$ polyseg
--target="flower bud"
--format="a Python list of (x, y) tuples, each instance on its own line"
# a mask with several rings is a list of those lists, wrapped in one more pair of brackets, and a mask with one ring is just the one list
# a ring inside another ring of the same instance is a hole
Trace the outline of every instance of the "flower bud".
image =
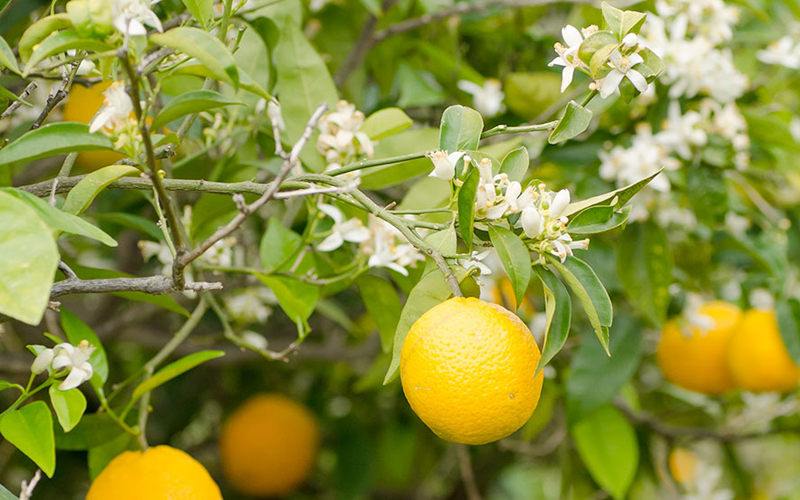
[(54, 357), (54, 353), (53, 349), (43, 349), (37, 356), (31, 366), (31, 372), (34, 374), (38, 374), (44, 372), (50, 366), (52, 362)]
[(541, 234), (543, 229), (542, 224), (542, 219), (536, 207), (531, 206), (524, 209), (521, 216), (521, 224), (525, 235), (531, 238), (536, 238)]
[(553, 200), (550, 205), (549, 212), (549, 216), (554, 219), (560, 217), (565, 211), (570, 203), (570, 195), (568, 190), (562, 188), (555, 196)]

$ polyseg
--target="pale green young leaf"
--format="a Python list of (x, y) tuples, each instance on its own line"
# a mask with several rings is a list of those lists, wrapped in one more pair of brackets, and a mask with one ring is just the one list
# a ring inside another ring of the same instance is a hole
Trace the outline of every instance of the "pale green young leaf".
[(20, 74), (20, 69), (17, 62), (13, 52), (4, 38), (0, 36), (0, 65), (4, 66), (12, 71), (17, 74)]
[(121, 177), (141, 173), (136, 167), (121, 165), (111, 165), (87, 174), (69, 193), (61, 209), (68, 214), (79, 215), (87, 209), (98, 194), (110, 184)]
[(278, 276), (272, 276), (256, 273), (256, 277), (272, 290), (276, 297), (281, 308), (294, 323), (300, 323), (305, 324), (310, 316), (313, 312), (320, 293), (320, 287), (316, 285), (305, 283), (293, 278)]
[(33, 52), (34, 47), (38, 45), (45, 39), (56, 31), (72, 27), (68, 14), (64, 13), (57, 14), (43, 17), (28, 27), (23, 33), (18, 44), (20, 57), (23, 62), (27, 63)]
[(59, 254), (52, 233), (30, 205), (6, 192), (0, 190), (0, 218), (3, 222), (0, 226), (0, 313), (35, 326), (40, 322), (49, 302), (51, 288), (59, 260)]
[(375, 112), (365, 119), (361, 129), (371, 140), (379, 140), (409, 128), (413, 125), (413, 120), (407, 116), (405, 112), (398, 108), (393, 107), (381, 109)]
[(0, 381), (0, 391), (2, 391), (8, 389), (12, 389), (12, 388), (17, 390), (21, 393), (24, 392), (24, 388), (21, 385), (13, 383), (6, 381)]
[(67, 29), (47, 37), (40, 43), (33, 46), (33, 50), (27, 62), (23, 76), (27, 76), (30, 72), (40, 62), (51, 56), (65, 52), (69, 50), (76, 49), (98, 52), (106, 52), (114, 49), (114, 47), (98, 40), (90, 38), (83, 38), (73, 29)]
[(53, 426), (51, 413), (46, 403), (42, 401), (35, 401), (15, 410), (6, 413), (0, 420), (0, 435), (34, 462), (48, 477), (52, 477), (55, 470), (56, 462)]
[(447, 107), (442, 116), (440, 127), (439, 149), (451, 152), (469, 150), (477, 150), (483, 129), (483, 120), (481, 115), (473, 109), (459, 105)]
[(49, 387), (49, 397), (57, 418), (64, 432), (70, 432), (80, 421), (87, 407), (87, 402), (85, 397), (80, 390), (76, 388), (65, 391), (58, 389), (58, 385), (54, 384)]
[(28, 161), (74, 152), (98, 150), (114, 150), (111, 140), (102, 134), (96, 133), (89, 133), (89, 126), (85, 124), (68, 122), (61, 122), (43, 126), (37, 129), (26, 133), (0, 150), (0, 166), (18, 162)]
[(147, 393), (203, 363), (221, 357), (225, 355), (224, 351), (208, 350), (193, 353), (167, 365), (158, 371), (150, 378), (145, 380), (136, 387), (132, 395), (132, 399), (135, 400)]
[(510, 181), (522, 182), (528, 170), (530, 163), (530, 159), (526, 146), (521, 146), (509, 152), (501, 161), (500, 173), (504, 173), (508, 175)]
[(560, 143), (575, 137), (587, 130), (592, 118), (592, 111), (571, 100), (565, 109), (564, 113), (547, 141), (551, 144), (555, 144)]
[(195, 19), (199, 21), (204, 30), (206, 29), (206, 25), (212, 16), (213, 0), (181, 0)]

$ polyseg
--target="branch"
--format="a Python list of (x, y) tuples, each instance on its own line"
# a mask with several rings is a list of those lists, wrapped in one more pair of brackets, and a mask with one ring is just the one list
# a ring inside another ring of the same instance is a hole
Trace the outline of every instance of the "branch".
[(4, 119), (10, 116), (21, 106), (23, 101), (39, 86), (35, 81), (31, 81), (25, 88), (19, 96), (19, 100), (12, 102), (4, 112), (0, 116), (0, 120)]
[(48, 97), (46, 104), (44, 108), (38, 117), (31, 126), (30, 130), (38, 129), (49, 115), (61, 101), (67, 97), (75, 76), (80, 66), (80, 61), (74, 61), (69, 72), (65, 73), (62, 78), (62, 85), (56, 92)]
[(505, 134), (525, 133), (541, 131), (547, 131), (555, 129), (559, 122), (559, 120), (553, 121), (541, 124), (517, 126), (499, 125), (482, 133), (481, 139), (484, 139), (498, 135)]
[(177, 286), (169, 277), (159, 276), (128, 278), (93, 279), (86, 280), (71, 278), (54, 283), (51, 290), (51, 299), (64, 295), (86, 293), (107, 293), (135, 291), (153, 295), (165, 295), (188, 290), (201, 292), (205, 291), (222, 289), (222, 283), (204, 282), (187, 283), (182, 286)]
[(41, 478), (41, 470), (37, 468), (37, 470), (30, 482), (22, 481), (20, 495), (18, 500), (30, 500), (31, 497), (35, 489)]
[[(354, 44), (354, 47), (341, 67), (334, 76), (334, 81), (338, 88), (346, 81), (349, 76), (362, 62), (371, 48), (375, 44), (374, 35), (380, 19), (370, 13), (363, 24), (358, 37)], [(390, 9), (397, 0), (384, 0), (383, 4), (381, 8), (384, 12)]]
[(456, 445), (459, 467), (467, 495), (468, 500), (481, 500), (481, 496), (476, 482), (469, 455), (469, 448), (465, 445)]

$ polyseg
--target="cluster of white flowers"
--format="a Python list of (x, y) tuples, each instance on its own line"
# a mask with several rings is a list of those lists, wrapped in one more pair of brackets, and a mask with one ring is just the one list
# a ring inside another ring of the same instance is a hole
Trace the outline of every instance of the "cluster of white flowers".
[(121, 81), (115, 81), (103, 92), (104, 101), (100, 110), (90, 122), (90, 132), (94, 133), (99, 131), (115, 139), (114, 148), (134, 152), (138, 150), (141, 139), (137, 121), (134, 115), (133, 103), (125, 88), (125, 83)]
[(686, 500), (733, 500), (735, 494), (732, 490), (720, 487), (720, 483), (722, 479), (723, 472), (721, 467), (706, 463), (705, 461), (701, 461), (695, 466), (694, 475), (693, 473), (694, 481), (686, 485), (687, 493), (683, 498)]
[(723, 103), (732, 102), (742, 95), (748, 87), (748, 78), (736, 69), (731, 51), (723, 46), (732, 36), (732, 29), (738, 20), (738, 10), (721, 0), (661, 0), (656, 3), (657, 14), (650, 14), (642, 32), (642, 36), (650, 48), (664, 60), (665, 70), (661, 80), (670, 86), (669, 95), (673, 98), (707, 95)]
[(790, 69), (800, 69), (800, 40), (796, 40), (787, 35), (772, 43), (765, 49), (758, 52), (756, 57), (763, 63), (783, 66)]
[[(644, 46), (639, 43), (639, 38), (636, 34), (630, 33), (624, 38), (620, 48), (614, 50), (610, 55), (606, 64), (608, 71), (604, 77), (591, 83), (590, 88), (598, 90), (603, 99), (615, 93), (623, 79), (627, 79), (639, 92), (646, 92), (649, 86), (644, 76), (635, 67), (643, 62), (643, 58), (638, 53)], [(575, 26), (568, 25), (562, 29), (562, 37), (567, 44), (566, 48), (560, 43), (556, 43), (554, 48), (558, 56), (550, 62), (549, 66), (563, 66), (561, 92), (565, 91), (572, 81), (576, 69), (589, 73), (589, 67), (577, 56), (584, 39), (599, 31), (597, 26), (592, 25), (579, 31)]]
[[(337, 105), (337, 110), (326, 114), (319, 120), (318, 127), (320, 134), (317, 140), (317, 150), (324, 155), (328, 164), (327, 170), (333, 170), (354, 161), (358, 158), (363, 156), (372, 157), (374, 153), (374, 144), (366, 134), (361, 129), (365, 119), (364, 114), (356, 109), (354, 105), (342, 100)], [(359, 170), (350, 174), (354, 177), (359, 176)]]
[(485, 117), (490, 118), (495, 116), (505, 111), (505, 106), (503, 103), (505, 96), (503, 91), (501, 82), (496, 79), (490, 78), (485, 80), (482, 86), (474, 82), (466, 80), (462, 80), (458, 81), (457, 85), (459, 89), (469, 94), (473, 97), (473, 105), (475, 109)]
[(384, 267), (392, 269), (403, 275), (408, 275), (407, 267), (419, 261), (424, 260), (424, 256), (412, 245), (408, 243), (399, 231), (389, 223), (371, 215), (367, 227), (359, 218), (351, 218), (346, 220), (340, 209), (332, 205), (326, 204), (318, 204), (319, 210), (332, 219), (334, 223), (329, 233), (316, 247), (318, 251), (332, 251), (338, 249), (346, 242), (359, 243), (361, 251), (369, 257), (368, 267)]
[(226, 312), (234, 322), (242, 324), (265, 323), (271, 314), (273, 305), (277, 303), (274, 293), (269, 288), (263, 287), (255, 287), (251, 288), (247, 288), (225, 296), (223, 300)]
[(146, 25), (156, 29), (159, 31), (164, 31), (162, 25), (158, 17), (152, 10), (152, 6), (161, 0), (111, 0), (110, 5), (114, 27), (121, 33), (126, 36), (143, 36), (147, 34)]
[(90, 380), (93, 375), (93, 367), (88, 361), (95, 348), (84, 339), (76, 347), (69, 343), (61, 343), (52, 348), (45, 348), (41, 346), (35, 346), (41, 349), (31, 366), (31, 372), (36, 375), (47, 370), (57, 372), (62, 369), (68, 370), (68, 375), (59, 386), (60, 390), (65, 391), (76, 388), (84, 382)]

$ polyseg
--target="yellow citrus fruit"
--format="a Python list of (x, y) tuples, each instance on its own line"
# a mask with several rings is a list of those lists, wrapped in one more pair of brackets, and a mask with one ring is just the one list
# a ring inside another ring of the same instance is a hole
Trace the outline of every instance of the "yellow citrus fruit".
[(85, 500), (223, 500), (217, 485), (203, 466), (183, 451), (167, 446), (156, 446), (144, 451), (126, 451), (114, 458), (95, 480), (91, 487)]
[(728, 363), (735, 380), (742, 389), (755, 392), (786, 392), (797, 388), (800, 381), (800, 370), (790, 356), (781, 337), (774, 311), (751, 309), (745, 313), (739, 326), (731, 338), (728, 350)]
[(711, 319), (715, 325), (708, 330), (693, 326), (689, 332), (683, 332), (676, 322), (672, 321), (665, 324), (657, 351), (657, 361), (666, 379), (676, 385), (692, 391), (708, 394), (721, 394), (735, 388), (735, 382), (726, 362), (726, 351), (728, 342), (741, 318), (741, 311), (736, 306), (723, 302), (716, 301), (705, 304), (699, 308), (698, 313)]
[(675, 448), (669, 453), (668, 463), (670, 472), (675, 480), (679, 483), (685, 485), (694, 484), (696, 477), (696, 472), (698, 460), (696, 455), (692, 451), (682, 448)]
[(307, 408), (286, 396), (278, 394), (262, 394), (253, 397), (247, 401), (229, 417), (223, 426), (220, 438), (220, 449), (223, 472), (228, 481), (243, 494), (261, 498), (284, 495), (297, 488), (307, 477), (313, 469), (319, 446), (320, 435), (315, 417)]
[(413, 324), (402, 346), (400, 368), (402, 387), (411, 407), (426, 425), (442, 439), (463, 444), (485, 444), (508, 436), (528, 421), (539, 401), (543, 379), (542, 373), (534, 376), (541, 354), (529, 329), (515, 314), (498, 305), (472, 298), (452, 298), (430, 309)]
[[(64, 121), (88, 124), (103, 104), (104, 100), (103, 92), (113, 83), (109, 81), (96, 84), (90, 87), (85, 87), (77, 84), (72, 87), (63, 109), (63, 117)], [(79, 167), (88, 170), (95, 170), (115, 163), (124, 157), (122, 154), (111, 151), (85, 151), (79, 153), (76, 162)]]

